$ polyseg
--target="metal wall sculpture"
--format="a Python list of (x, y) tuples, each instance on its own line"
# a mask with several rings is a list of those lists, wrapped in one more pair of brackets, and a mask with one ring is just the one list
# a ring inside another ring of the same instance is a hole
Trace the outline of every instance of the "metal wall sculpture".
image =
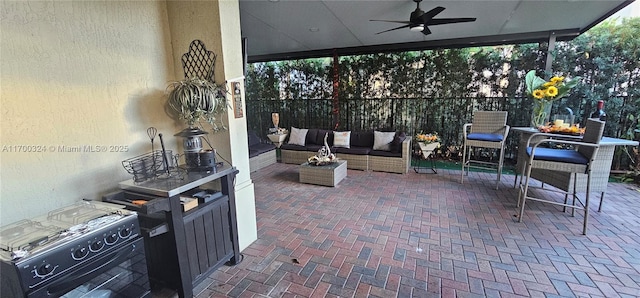
[(208, 51), (202, 41), (198, 40), (193, 40), (190, 44), (188, 52), (183, 54), (181, 58), (184, 72), (186, 78), (200, 78), (211, 82), (215, 82), (214, 73), (215, 63), (217, 56), (212, 51)]

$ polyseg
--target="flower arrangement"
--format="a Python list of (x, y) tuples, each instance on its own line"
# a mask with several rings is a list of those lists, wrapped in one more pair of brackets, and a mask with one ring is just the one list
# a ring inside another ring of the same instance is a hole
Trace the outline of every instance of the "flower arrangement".
[(413, 139), (417, 142), (422, 142), (426, 144), (434, 143), (438, 143), (442, 142), (440, 137), (437, 133), (433, 133), (425, 134), (421, 132), (421, 133), (416, 134), (415, 138)]
[(525, 75), (526, 91), (534, 100), (534, 104), (531, 122), (532, 126), (536, 127), (547, 124), (552, 102), (565, 96), (580, 81), (580, 77), (577, 77), (572, 80), (568, 80), (561, 76), (554, 76), (548, 81), (545, 80), (537, 76), (535, 70), (531, 70)]

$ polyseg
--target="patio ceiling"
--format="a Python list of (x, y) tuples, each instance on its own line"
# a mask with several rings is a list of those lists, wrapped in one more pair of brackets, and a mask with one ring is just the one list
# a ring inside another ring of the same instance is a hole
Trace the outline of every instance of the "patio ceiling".
[(429, 26), (433, 34), (427, 35), (411, 31), (407, 28), (379, 34), (376, 33), (403, 25), (391, 23), (369, 21), (373, 19), (394, 20), (407, 20), (417, 4), (410, 0), (240, 0), (240, 12), (242, 36), (247, 42), (246, 47), (248, 62), (255, 62), (331, 56), (334, 52), (340, 55), (346, 55), (398, 51), (537, 42), (549, 40), (550, 34), (554, 34), (557, 40), (569, 40), (584, 32), (632, 2), (634, 0), (558, 0), (550, 1), (528, 0), (472, 0), (422, 1), (420, 7), (424, 12), (440, 5), (446, 9), (434, 18), (476, 18), (476, 22)]

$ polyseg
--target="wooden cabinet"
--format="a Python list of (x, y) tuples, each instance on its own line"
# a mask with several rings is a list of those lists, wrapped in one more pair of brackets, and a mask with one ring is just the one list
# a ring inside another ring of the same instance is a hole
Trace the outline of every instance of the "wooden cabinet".
[(208, 204), (195, 210), (184, 217), (184, 225), (187, 249), (189, 252), (187, 255), (192, 280), (196, 281), (207, 276), (211, 268), (217, 268), (232, 258), (234, 254), (233, 245), (233, 241), (231, 237), (229, 220), (230, 216), (230, 212), (228, 196), (223, 196)]
[[(235, 177), (238, 172), (234, 167), (223, 166), (210, 173), (190, 173), (166, 179), (157, 179), (140, 183), (130, 180), (119, 183), (122, 191), (104, 196), (103, 200), (124, 205), (138, 212), (145, 242), (150, 278), (153, 282), (176, 289), (180, 297), (192, 297), (194, 287), (223, 264), (236, 265), (241, 259), (239, 249), (234, 184)], [(180, 204), (180, 195), (190, 195), (199, 191), (204, 184), (219, 180), (222, 195), (213, 200), (199, 202), (198, 206), (184, 213)], [(135, 200), (147, 200), (146, 204), (140, 206), (131, 203)]]

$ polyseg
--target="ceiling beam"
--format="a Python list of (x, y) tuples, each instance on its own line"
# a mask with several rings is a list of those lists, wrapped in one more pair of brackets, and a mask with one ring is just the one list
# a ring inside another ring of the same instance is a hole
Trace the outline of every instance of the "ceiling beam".
[(282, 53), (263, 55), (254, 55), (248, 57), (248, 63), (289, 60), (330, 57), (336, 53), (340, 56), (357, 55), (380, 53), (428, 50), (452, 48), (459, 48), (489, 46), (512, 44), (516, 44), (548, 42), (551, 34), (555, 35), (557, 41), (563, 41), (572, 40), (581, 33), (579, 28), (554, 31), (545, 31), (516, 34), (510, 34), (464, 38), (416, 42), (353, 47)]

